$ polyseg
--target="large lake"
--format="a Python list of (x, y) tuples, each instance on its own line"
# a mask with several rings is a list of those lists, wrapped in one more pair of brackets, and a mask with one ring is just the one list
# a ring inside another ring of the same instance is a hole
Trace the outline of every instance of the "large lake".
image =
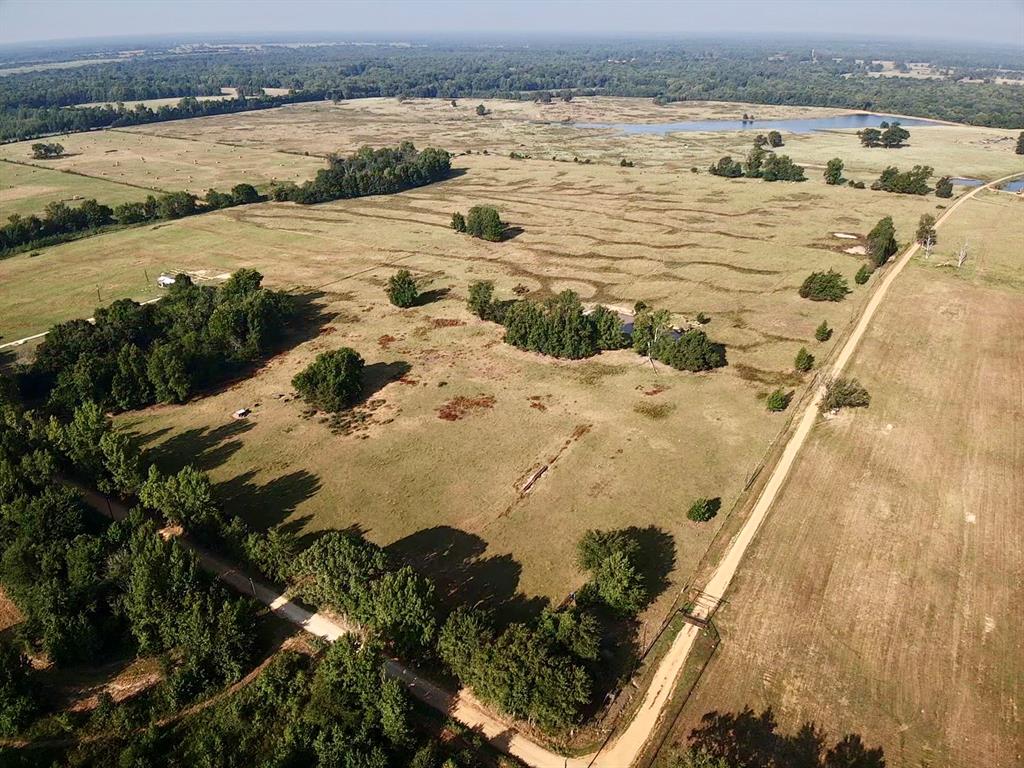
[(818, 130), (841, 129), (860, 129), (868, 127), (878, 127), (882, 121), (896, 121), (905, 127), (942, 125), (938, 121), (871, 113), (854, 114), (817, 118), (787, 119), (758, 119), (753, 121), (731, 120), (702, 120), (664, 123), (572, 123), (574, 127), (588, 129), (615, 129), (628, 134), (664, 134), (674, 132), (702, 132), (735, 131), (765, 132), (775, 130), (796, 133), (806, 133)]

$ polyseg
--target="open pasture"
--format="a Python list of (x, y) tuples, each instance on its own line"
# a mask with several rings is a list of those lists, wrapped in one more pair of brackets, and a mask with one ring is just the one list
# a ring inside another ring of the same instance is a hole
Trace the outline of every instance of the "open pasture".
[(121, 203), (140, 199), (147, 193), (135, 187), (101, 179), (66, 173), (47, 167), (32, 166), (0, 161), (0, 222), (5, 223), (11, 215), (41, 214), (46, 205), (52, 202), (64, 202), (74, 207), (83, 199), (93, 198), (111, 206)]
[[(157, 296), (151, 282), (160, 271), (203, 270), (214, 276), (246, 265), (263, 271), (269, 285), (300, 288), (322, 309), (324, 326), (318, 336), (279, 356), (248, 381), (180, 407), (160, 407), (120, 417), (170, 467), (194, 460), (210, 471), (235, 510), (259, 524), (290, 523), (305, 531), (356, 526), (455, 589), (476, 590), (511, 617), (543, 598), (558, 602), (581, 583), (571, 556), (578, 536), (589, 527), (651, 527), (652, 545), (675, 552), (668, 580), (675, 588), (683, 585), (786, 416), (766, 412), (762, 397), (775, 386), (800, 387), (791, 362), (801, 345), (822, 356), (828, 348), (813, 341), (813, 328), (823, 319), (841, 329), (867, 293), (860, 287), (842, 304), (801, 301), (795, 289), (810, 270), (835, 267), (851, 278), (860, 263), (833, 232), (864, 234), (883, 214), (894, 213), (899, 231), (908, 232), (925, 201), (830, 188), (819, 182), (776, 185), (646, 169), (471, 155), (458, 158), (452, 180), (404, 193), (307, 207), (265, 203), (116, 232), (0, 262), (0, 278), (20, 289), (3, 294), (4, 336), (13, 339), (65, 318), (90, 315), (98, 286), (104, 299)], [(629, 307), (639, 299), (671, 309), (683, 323), (706, 311), (710, 337), (728, 344), (730, 367), (699, 376), (652, 367), (630, 352), (608, 353), (588, 362), (560, 363), (503, 346), (500, 328), (472, 317), (464, 307), (467, 285), (477, 279), (493, 279), (502, 298), (521, 285), (540, 298), (571, 287), (586, 301)], [(353, 346), (369, 361), (369, 394), (351, 423), (335, 425), (303, 416), (303, 403), (291, 398), (290, 378), (322, 350)], [(452, 232), (450, 214), (478, 203), (496, 204), (517, 235), (502, 244), (485, 243)], [(382, 285), (399, 267), (409, 268), (435, 291), (436, 302), (407, 312), (387, 305)], [(701, 526), (685, 520), (685, 509), (697, 496), (722, 497), (720, 520)], [(523, 482), (543, 464), (551, 465), (528, 495), (520, 495)], [(657, 625), (674, 593), (670, 588), (647, 618)], [(249, 421), (232, 422), (232, 411), (257, 404)], [(440, 416), (461, 406), (468, 410), (455, 422)]]
[(98, 179), (141, 187), (133, 199), (143, 199), (149, 190), (170, 191), (187, 191), (201, 195), (211, 187), (225, 191), (235, 184), (245, 182), (264, 189), (274, 180), (300, 182), (312, 177), (324, 164), (321, 159), (268, 150), (245, 150), (219, 143), (136, 133), (118, 130), (107, 130), (62, 136), (57, 139), (65, 148), (66, 156), (48, 160), (32, 160), (31, 141), (0, 145), (0, 159), (8, 159), (56, 170), (67, 170)]
[[(854, 113), (850, 110), (718, 102), (687, 102), (658, 106), (646, 99), (583, 97), (566, 103), (556, 99), (552, 104), (490, 100), (457, 100), (455, 107), (443, 99), (364, 99), (335, 105), (328, 102), (290, 105), (279, 109), (136, 127), (130, 131), (227, 142), (249, 147), (314, 153), (349, 152), (362, 145), (380, 146), (410, 139), (419, 146), (438, 145), (455, 152), (468, 150), (506, 155), (513, 151), (541, 158), (616, 163), (624, 157), (640, 166), (687, 170), (694, 165), (702, 170), (725, 154), (742, 159), (750, 149), (754, 136), (768, 128), (745, 131), (672, 133), (665, 135), (624, 135), (613, 129), (580, 129), (570, 123), (664, 123), (708, 119), (739, 119), (745, 112), (761, 120), (828, 117)], [(951, 125), (929, 127), (913, 127), (908, 145), (899, 149), (863, 148), (853, 130), (833, 130), (799, 134), (783, 131), (785, 146), (777, 150), (808, 166), (807, 177), (819, 177), (827, 160), (838, 156), (846, 162), (846, 177), (870, 183), (888, 164), (907, 169), (916, 164), (931, 165), (938, 175), (992, 178), (1024, 168), (1024, 159), (1013, 153), (1016, 131)], [(482, 102), (490, 114), (477, 117), (475, 109)]]
[[(474, 153), (455, 158), (453, 179), (400, 194), (310, 206), (264, 203), (111, 233), (0, 261), (0, 280), (14, 289), (0, 294), (0, 333), (8, 340), (34, 333), (120, 297), (152, 298), (157, 273), (184, 270), (216, 276), (244, 266), (261, 270), (270, 286), (298, 288), (320, 311), (322, 331), (276, 358), (250, 379), (181, 407), (160, 407), (121, 417), (168, 467), (195, 460), (215, 477), (234, 510), (263, 525), (289, 523), (304, 531), (354, 525), (455, 589), (483, 596), (510, 616), (544, 598), (557, 602), (581, 583), (571, 555), (579, 534), (591, 527), (650, 527), (651, 549), (676, 553), (665, 560), (672, 586), (682, 586), (786, 417), (765, 411), (763, 397), (775, 387), (800, 388), (792, 360), (801, 345), (823, 358), (830, 346), (813, 342), (813, 329), (824, 319), (841, 332), (871, 288), (852, 284), (862, 259), (845, 251), (863, 237), (881, 216), (893, 215), (900, 238), (909, 238), (921, 212), (935, 211), (936, 200), (829, 187), (816, 177), (801, 185), (715, 178), (643, 147), (671, 146), (672, 138), (614, 136), (526, 120), (461, 117), (464, 135), (434, 114), (448, 103), (369, 100), (364, 106), (324, 105), (161, 124), (161, 131), (184, 131), (195, 140), (160, 137), (141, 129), (71, 137), (66, 144), (87, 167), (110, 173), (107, 148), (162, 152), (161, 167), (183, 168), (205, 151), (229, 164), (194, 164), (219, 189), (253, 176), (224, 177), (270, 159), (308, 165), (307, 178), (323, 160), (279, 151), (320, 153), (410, 140)], [(681, 324), (708, 313), (710, 337), (727, 345), (730, 367), (700, 376), (653, 368), (628, 351), (606, 354), (585, 363), (556, 362), (503, 346), (500, 328), (471, 317), (464, 306), (467, 285), (491, 278), (504, 299), (518, 288), (539, 299), (571, 287), (586, 301), (630, 308), (637, 299), (672, 310)], [(319, 352), (344, 345), (355, 347), (369, 362), (367, 401), (341, 422), (304, 417), (304, 405), (291, 397), (290, 378)], [(451, 231), (450, 215), (476, 204), (494, 204), (511, 227), (511, 238), (497, 245)], [(408, 268), (436, 292), (430, 304), (403, 313), (385, 302), (383, 283), (397, 268)], [(851, 296), (839, 304), (800, 300), (796, 289), (809, 271), (836, 268), (850, 280)], [(702, 527), (685, 519), (685, 509), (698, 496), (722, 497), (723, 513)], [(622, 104), (609, 120), (660, 108), (636, 101)], [(550, 467), (528, 494), (520, 494), (524, 481), (545, 463)], [(492, 102), (493, 116), (540, 106)], [(647, 618), (658, 623), (673, 595), (669, 588)], [(250, 421), (231, 421), (233, 410), (258, 404)], [(617, 166), (628, 144), (638, 167)], [(570, 162), (576, 152), (599, 159), (591, 164)], [(524, 161), (506, 157), (512, 147), (533, 157)], [(678, 120), (697, 107), (672, 108)], [(140, 161), (130, 166), (135, 175), (149, 170)], [(709, 163), (719, 148), (703, 148)]]
[[(783, 732), (792, 733), (809, 720), (830, 733), (833, 742), (846, 733), (859, 734), (868, 746), (882, 745), (891, 768), (1017, 767), (1024, 752), (1024, 573), (1024, 464), (1021, 320), (1024, 316), (1020, 243), (1024, 241), (1024, 200), (993, 191), (967, 202), (939, 233), (939, 246), (930, 260), (916, 259), (897, 280), (850, 367), (873, 396), (869, 408), (819, 421), (780, 498), (755, 541), (716, 620), (724, 640), (677, 727), (675, 738), (684, 740), (705, 712), (772, 708)], [(948, 265), (952, 249), (969, 237), (974, 255), (960, 271)]]

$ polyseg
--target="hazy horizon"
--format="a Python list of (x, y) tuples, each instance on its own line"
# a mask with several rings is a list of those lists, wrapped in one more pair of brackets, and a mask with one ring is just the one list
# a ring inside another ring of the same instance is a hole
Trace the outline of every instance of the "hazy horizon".
[(941, 0), (811, 2), (807, 0), (778, 0), (773, 3), (731, 0), (717, 2), (671, 3), (642, 0), (631, 3), (509, 0), (487, 2), (386, 0), (330, 3), (313, 0), (271, 1), (191, 0), (128, 3), (118, 0), (0, 0), (0, 44), (67, 43), (135, 37), (246, 38), (263, 35), (273, 38), (295, 35), (333, 40), (346, 36), (386, 40), (440, 38), (462, 39), (472, 35), (499, 38), (627, 38), (716, 37), (809, 38), (943, 43), (959, 40), (969, 44), (1016, 45), (1024, 52), (1024, 0), (975, 0), (966, 14), (964, 3)]

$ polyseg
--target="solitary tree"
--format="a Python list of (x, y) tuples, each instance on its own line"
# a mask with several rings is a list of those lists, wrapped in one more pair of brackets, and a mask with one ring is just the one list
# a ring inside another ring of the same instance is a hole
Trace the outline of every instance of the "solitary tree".
[(936, 182), (935, 191), (936, 197), (943, 198), (951, 198), (953, 194), (953, 186), (950, 177), (946, 176), (941, 178)]
[(881, 130), (874, 128), (866, 128), (861, 130), (857, 133), (863, 146), (868, 147), (875, 147), (879, 146), (881, 137)]
[(1024, 155), (1024, 130), (1019, 135), (1017, 140), (1015, 149), (1015, 153), (1019, 155)]
[(718, 497), (713, 499), (702, 497), (694, 501), (687, 512), (687, 516), (691, 521), (698, 522), (705, 522), (712, 519), (717, 513), (721, 506), (721, 501)]
[(813, 272), (805, 280), (799, 290), (799, 296), (815, 301), (841, 301), (849, 291), (846, 279), (839, 273), (830, 269), (826, 272)]
[(771, 147), (775, 148), (783, 146), (783, 140), (780, 132), (776, 130), (773, 130), (768, 133), (767, 138), (768, 142)]
[(804, 372), (810, 371), (814, 363), (814, 357), (805, 347), (801, 347), (795, 358), (794, 366), (797, 371)]
[(474, 314), (483, 319), (487, 319), (489, 317), (493, 302), (493, 296), (494, 284), (490, 281), (479, 281), (470, 285), (469, 289), (468, 308)]
[(778, 388), (770, 393), (766, 399), (766, 409), (772, 412), (780, 412), (785, 410), (788, 406), (791, 399), (791, 395), (780, 388)]
[(391, 304), (401, 308), (406, 308), (414, 305), (418, 297), (418, 288), (415, 280), (408, 270), (403, 269), (394, 274), (388, 281), (387, 294)]
[(921, 215), (915, 237), (916, 241), (924, 246), (927, 242), (936, 243), (935, 217), (930, 214), (926, 213)]
[(884, 129), (879, 138), (880, 144), (885, 148), (893, 148), (902, 146), (904, 142), (910, 136), (909, 132), (902, 128), (898, 122), (893, 122)]
[(818, 325), (815, 331), (815, 337), (818, 342), (826, 342), (831, 338), (833, 331), (828, 325), (826, 321), (823, 320), (819, 326)]
[(502, 239), (505, 227), (496, 209), (489, 206), (475, 206), (470, 209), (466, 222), (466, 232), (475, 237), (498, 243)]
[(861, 285), (865, 284), (869, 279), (874, 270), (868, 264), (862, 264), (855, 275), (854, 280), (856, 284)]
[(487, 114), (487, 109), (483, 104), (479, 104), (476, 108), (476, 114), (479, 116), (483, 116)]
[(874, 266), (878, 267), (886, 263), (891, 256), (899, 249), (895, 237), (895, 231), (892, 219), (889, 215), (879, 221), (867, 236), (867, 253)]
[(836, 410), (846, 407), (867, 407), (870, 402), (870, 395), (857, 379), (840, 378), (831, 379), (826, 386), (826, 393), (820, 405), (821, 411)]
[(362, 381), (364, 361), (360, 355), (349, 347), (322, 353), (306, 368), (293, 378), (292, 383), (301, 396), (310, 404), (324, 411), (333, 412), (339, 411), (355, 402), (362, 390)]
[(842, 183), (842, 174), (844, 167), (843, 161), (839, 158), (834, 158), (828, 161), (824, 175), (826, 183), (830, 185), (837, 185)]
[(451, 228), (457, 232), (464, 233), (466, 232), (466, 220), (462, 213), (458, 212), (452, 213)]

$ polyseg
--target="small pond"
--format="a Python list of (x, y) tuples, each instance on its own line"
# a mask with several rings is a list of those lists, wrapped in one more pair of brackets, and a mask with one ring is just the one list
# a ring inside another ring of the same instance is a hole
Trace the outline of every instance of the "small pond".
[(1012, 192), (1019, 192), (1024, 190), (1024, 179), (1020, 179), (1008, 182), (1000, 187), (1000, 189)]
[(900, 117), (871, 113), (856, 114), (817, 118), (786, 119), (726, 120), (702, 120), (662, 123), (572, 123), (573, 127), (589, 129), (615, 129), (628, 134), (663, 134), (675, 132), (697, 132), (742, 131), (764, 132), (775, 130), (793, 133), (806, 133), (818, 130), (841, 129), (859, 129), (869, 127), (878, 127), (882, 121), (898, 121), (903, 127), (942, 125), (935, 121), (919, 118)]
[(982, 180), (971, 178), (952, 177), (954, 178), (950, 178), (950, 183), (955, 186), (977, 187), (987, 183)]

